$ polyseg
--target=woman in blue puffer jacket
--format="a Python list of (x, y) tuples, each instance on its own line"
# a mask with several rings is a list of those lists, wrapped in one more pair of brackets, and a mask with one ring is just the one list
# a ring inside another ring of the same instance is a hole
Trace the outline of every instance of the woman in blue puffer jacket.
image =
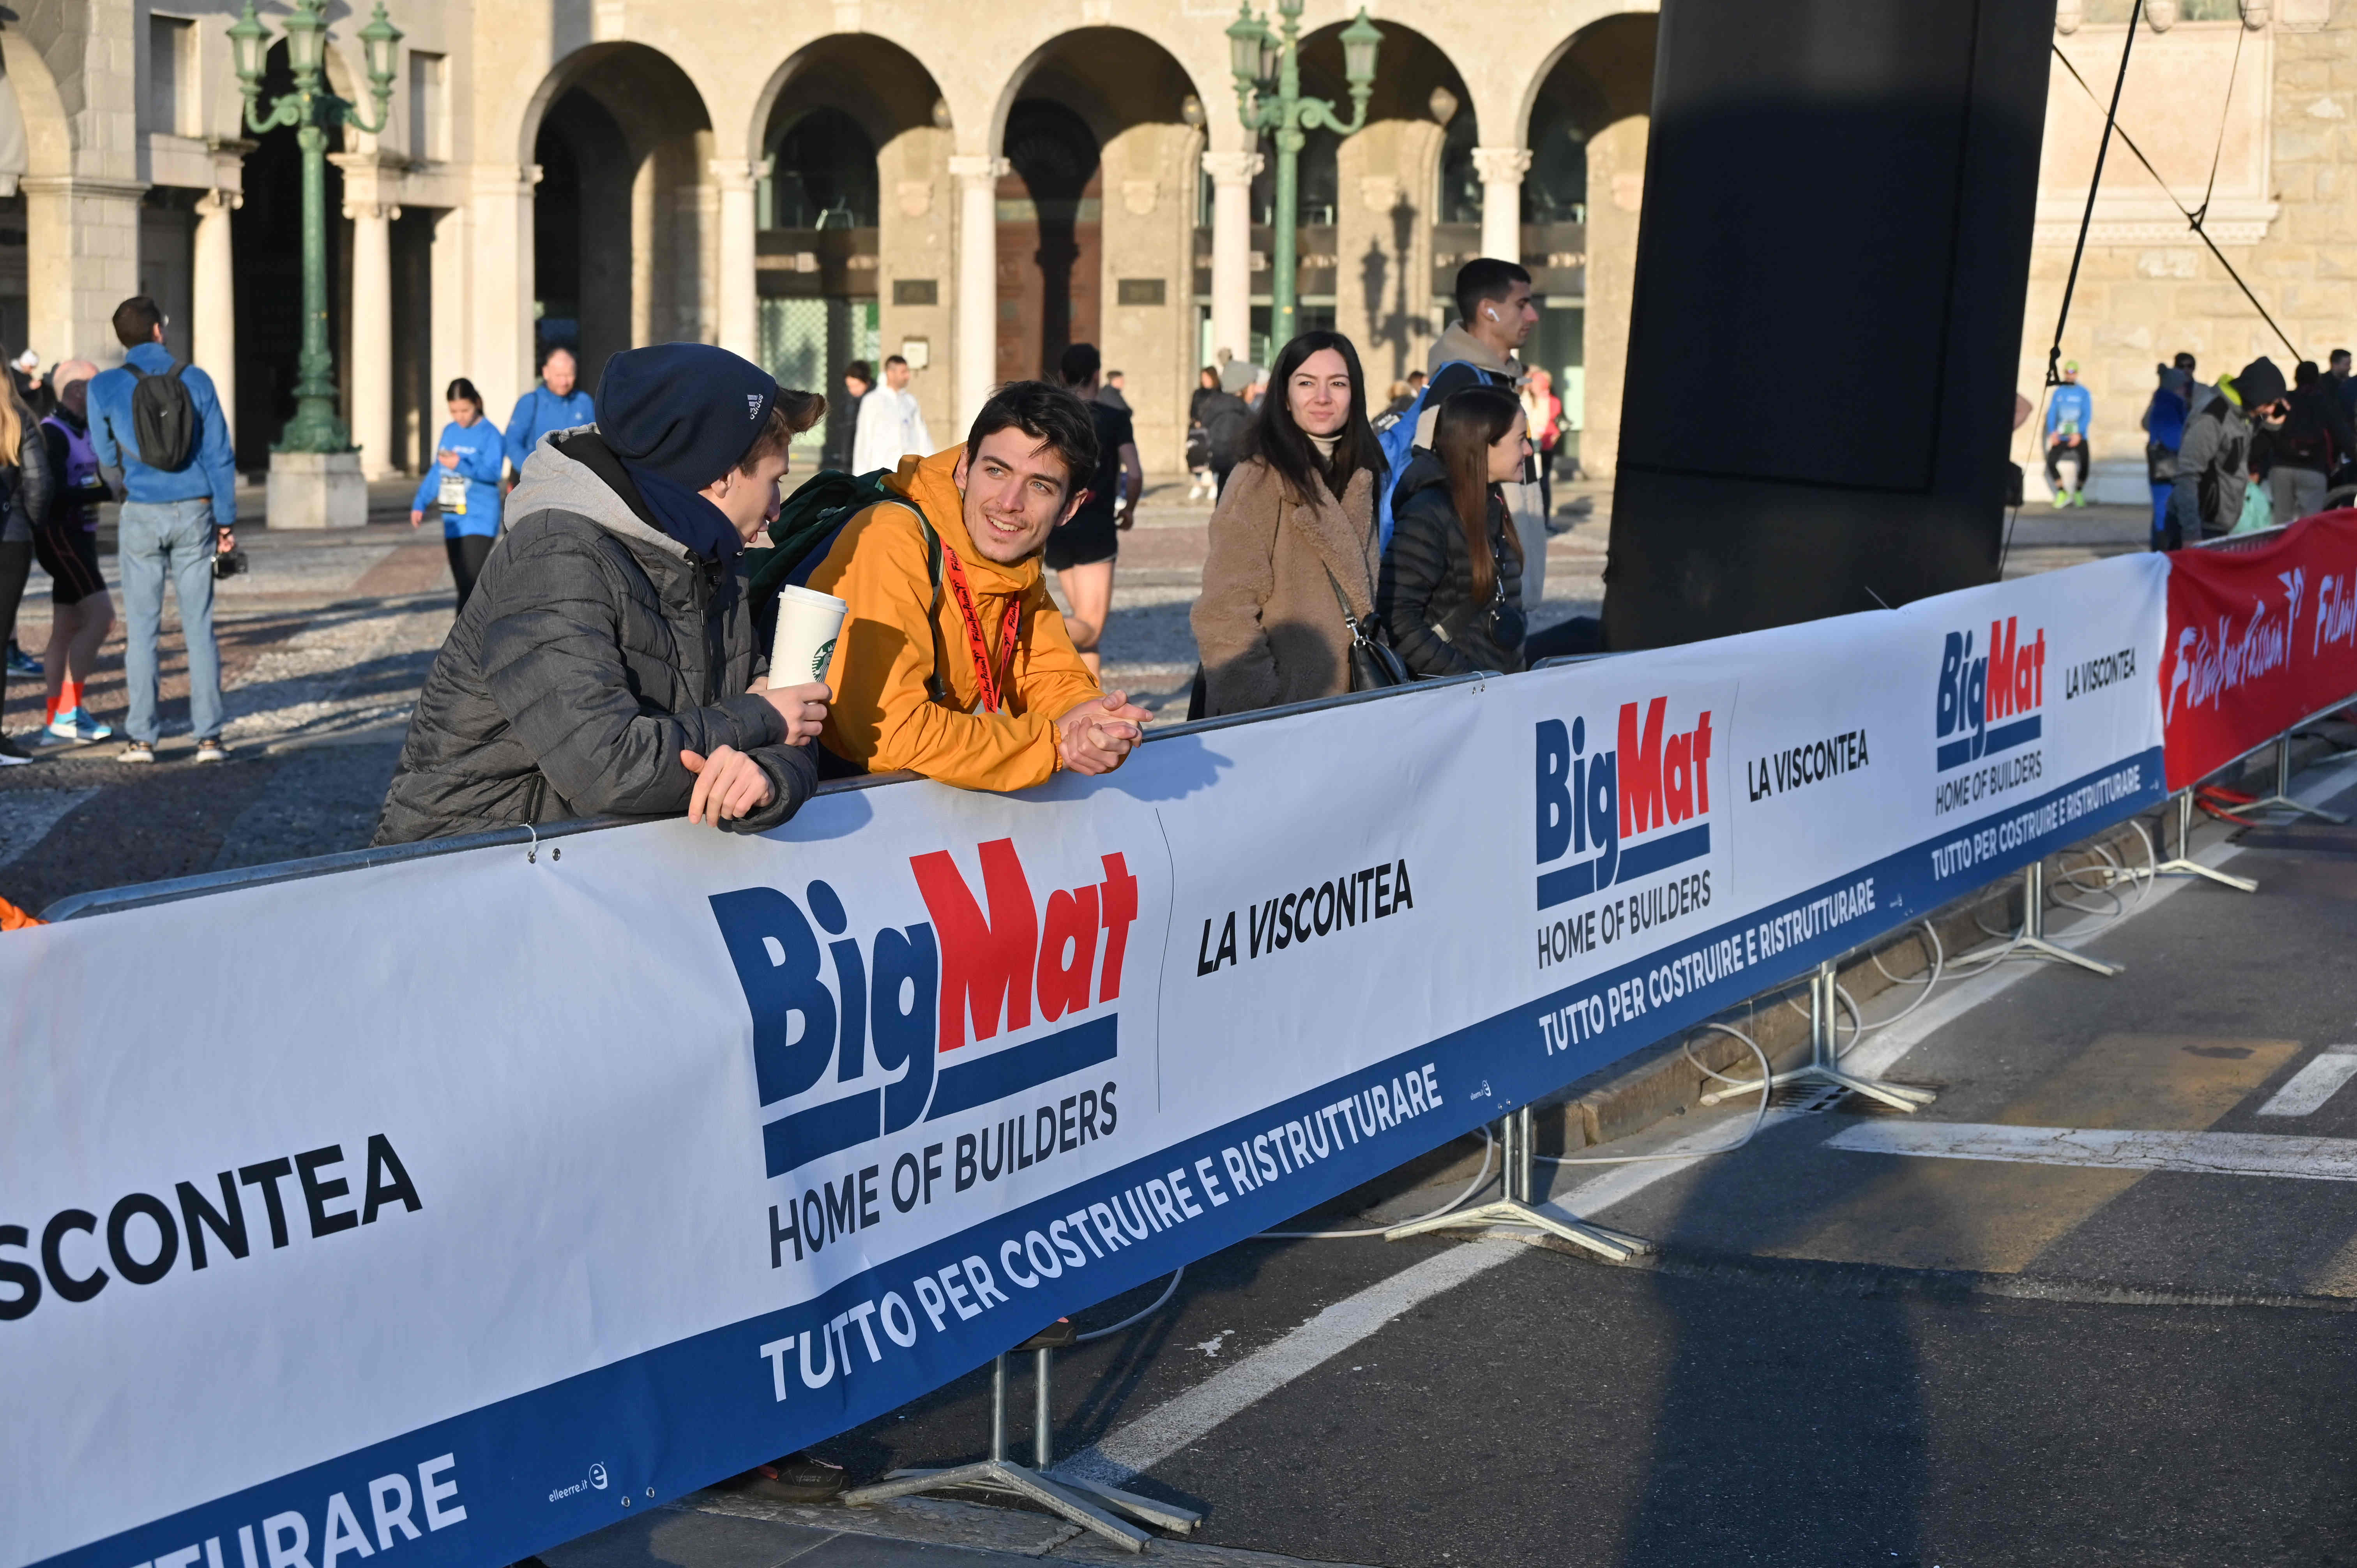
[(412, 528), (421, 525), (426, 506), (435, 505), (441, 510), (448, 557), (457, 588), (458, 609), (463, 610), (500, 531), (501, 510), (500, 480), (507, 451), (500, 432), (485, 418), (480, 395), (470, 381), (461, 377), (449, 383), (446, 395), (451, 418), (438, 439), (436, 464), (427, 469), (412, 504)]

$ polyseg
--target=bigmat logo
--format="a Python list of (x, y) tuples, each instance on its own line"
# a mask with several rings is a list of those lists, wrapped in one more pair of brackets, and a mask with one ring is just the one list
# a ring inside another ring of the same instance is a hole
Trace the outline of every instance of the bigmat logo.
[[(809, 883), (802, 902), (766, 886), (716, 895), (708, 898), (750, 1011), (759, 1104), (798, 1103), (764, 1125), (766, 1174), (774, 1176), (886, 1134), (1012, 1097), (1117, 1056), (1117, 1008), (1129, 930), (1138, 913), (1138, 883), (1119, 853), (1101, 856), (1103, 879), (1037, 897), (1011, 838), (978, 844), (981, 897), (948, 851), (911, 856), (910, 868), (930, 920), (856, 938), (843, 897), (824, 880)], [(979, 1045), (1031, 1031), (1038, 1019), (1062, 1026), (985, 1052)], [(820, 1089), (833, 1065), (832, 1092)]]
[(1937, 770), (1943, 772), (2040, 739), (2047, 645), (2042, 628), (2028, 641), (2020, 640), (2017, 618), (2007, 618), (2003, 623), (1991, 623), (1986, 652), (1976, 657), (1972, 631), (1947, 633), (1937, 692)]
[(1667, 729), (1667, 697), (1655, 697), (1641, 705), (1627, 702), (1619, 709), (1616, 747), (1587, 755), (1586, 720), (1542, 720), (1535, 725), (1536, 863), (1544, 867), (1568, 855), (1582, 857), (1537, 875), (1536, 906), (1542, 911), (1709, 854), (1708, 766), (1712, 743), (1711, 713), (1703, 710), (1690, 729)]

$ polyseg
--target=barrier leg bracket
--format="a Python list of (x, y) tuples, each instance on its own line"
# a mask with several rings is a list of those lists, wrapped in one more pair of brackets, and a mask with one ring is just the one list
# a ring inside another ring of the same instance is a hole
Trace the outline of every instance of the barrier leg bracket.
[(1837, 972), (1832, 961), (1821, 963), (1810, 979), (1812, 1061), (1802, 1067), (1772, 1077), (1769, 1089), (1801, 1083), (1830, 1084), (1910, 1114), (1936, 1100), (1936, 1092), (1850, 1073), (1840, 1069), (1835, 1026), (1839, 999), (1835, 992)]
[(2194, 811), (2193, 789), (2190, 787), (2178, 792), (2175, 798), (2177, 822), (2177, 852), (2174, 857), (2157, 865), (2153, 875), (2199, 876), (2227, 887), (2247, 893), (2256, 893), (2259, 885), (2255, 880), (2228, 873), (2199, 863), (2191, 858), (2191, 832)]
[(1107, 1510), (1111, 1509), (1183, 1535), (1193, 1530), (1203, 1520), (1200, 1512), (1088, 1480), (1057, 1478), (1047, 1474), (1052, 1455), (1049, 1386), (1050, 1349), (1035, 1351), (1035, 1468), (1014, 1462), (1006, 1455), (1008, 1389), (1007, 1354), (1000, 1354), (993, 1363), (992, 1447), (988, 1459), (950, 1468), (898, 1468), (876, 1484), (845, 1492), (844, 1502), (856, 1507), (922, 1493), (956, 1489), (978, 1489), (1024, 1498), (1129, 1552), (1139, 1552), (1152, 1537)]
[(2334, 824), (2345, 824), (2349, 820), (2346, 816), (2295, 800), (2290, 793), (2292, 735), (2287, 731), (2276, 742), (2276, 771), (2274, 795), (2249, 803), (2245, 811), (2276, 810), (2304, 815)]
[(1538, 1207), (1532, 1202), (1532, 1111), (1526, 1106), (1503, 1118), (1503, 1194), (1499, 1200), (1421, 1219), (1386, 1230), (1385, 1241), (1447, 1230), (1511, 1226), (1538, 1229), (1616, 1263), (1655, 1250), (1651, 1240)]

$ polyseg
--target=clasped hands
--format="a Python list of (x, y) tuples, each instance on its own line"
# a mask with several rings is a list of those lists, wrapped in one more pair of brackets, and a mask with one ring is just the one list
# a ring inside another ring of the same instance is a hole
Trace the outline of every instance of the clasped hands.
[[(776, 789), (767, 771), (748, 755), (726, 745), (716, 747), (708, 757), (689, 748), (681, 750), (681, 763), (696, 776), (686, 820), (719, 827), (725, 820), (741, 818), (772, 802)], [(806, 746), (821, 733), (832, 697), (831, 689), (822, 681), (772, 689), (764, 679), (756, 679), (748, 692), (770, 703), (785, 722), (787, 745)]]
[(1142, 725), (1151, 717), (1148, 711), (1128, 703), (1125, 693), (1116, 691), (1088, 700), (1070, 710), (1057, 721), (1059, 755), (1063, 767), (1082, 775), (1101, 775), (1115, 769), (1142, 738)]

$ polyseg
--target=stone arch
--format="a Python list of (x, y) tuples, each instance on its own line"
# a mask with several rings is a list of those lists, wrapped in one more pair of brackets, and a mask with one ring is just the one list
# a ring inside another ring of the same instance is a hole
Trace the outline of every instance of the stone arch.
[(1186, 401), (1197, 356), (1196, 231), (1202, 220), (1200, 168), (1207, 109), (1191, 71), (1161, 43), (1129, 29), (1100, 26), (1066, 32), (1045, 42), (1009, 77), (994, 113), (990, 145), (1002, 149), (1009, 169), (998, 182), (997, 379), (1053, 373), (1063, 348), (1074, 340), (1096, 343), (1108, 369), (1125, 371), (1137, 440), (1150, 466), (1176, 462), (1183, 447)]
[(1541, 323), (1524, 356), (1529, 363), (1549, 370), (1574, 430), (1564, 446), (1590, 478), (1609, 477), (1616, 457), (1651, 102), (1657, 16), (1652, 12), (1626, 12), (1599, 18), (1566, 38), (1532, 79), (1519, 111), (1532, 160), (1522, 188), (1522, 217), (1534, 268), (1535, 294), (1542, 297)]
[(950, 372), (955, 199), (947, 164), (954, 146), (949, 109), (930, 70), (899, 44), (873, 34), (835, 34), (818, 38), (782, 62), (756, 100), (751, 147), (756, 170), (757, 358), (785, 383), (822, 390), (831, 397), (827, 424), (808, 437), (849, 461), (852, 410), (841, 392), (843, 370), (853, 360), (875, 360), (909, 347), (914, 391), (930, 429), (945, 432), (953, 423), (954, 390)]
[(717, 188), (710, 172), (715, 135), (703, 92), (672, 57), (642, 43), (599, 43), (576, 50), (550, 71), (524, 113), (525, 163), (541, 170), (533, 199), (531, 263), (534, 357), (559, 344), (576, 353), (584, 384), (594, 387), (608, 356), (626, 347), (664, 340), (715, 341), (717, 330)]

